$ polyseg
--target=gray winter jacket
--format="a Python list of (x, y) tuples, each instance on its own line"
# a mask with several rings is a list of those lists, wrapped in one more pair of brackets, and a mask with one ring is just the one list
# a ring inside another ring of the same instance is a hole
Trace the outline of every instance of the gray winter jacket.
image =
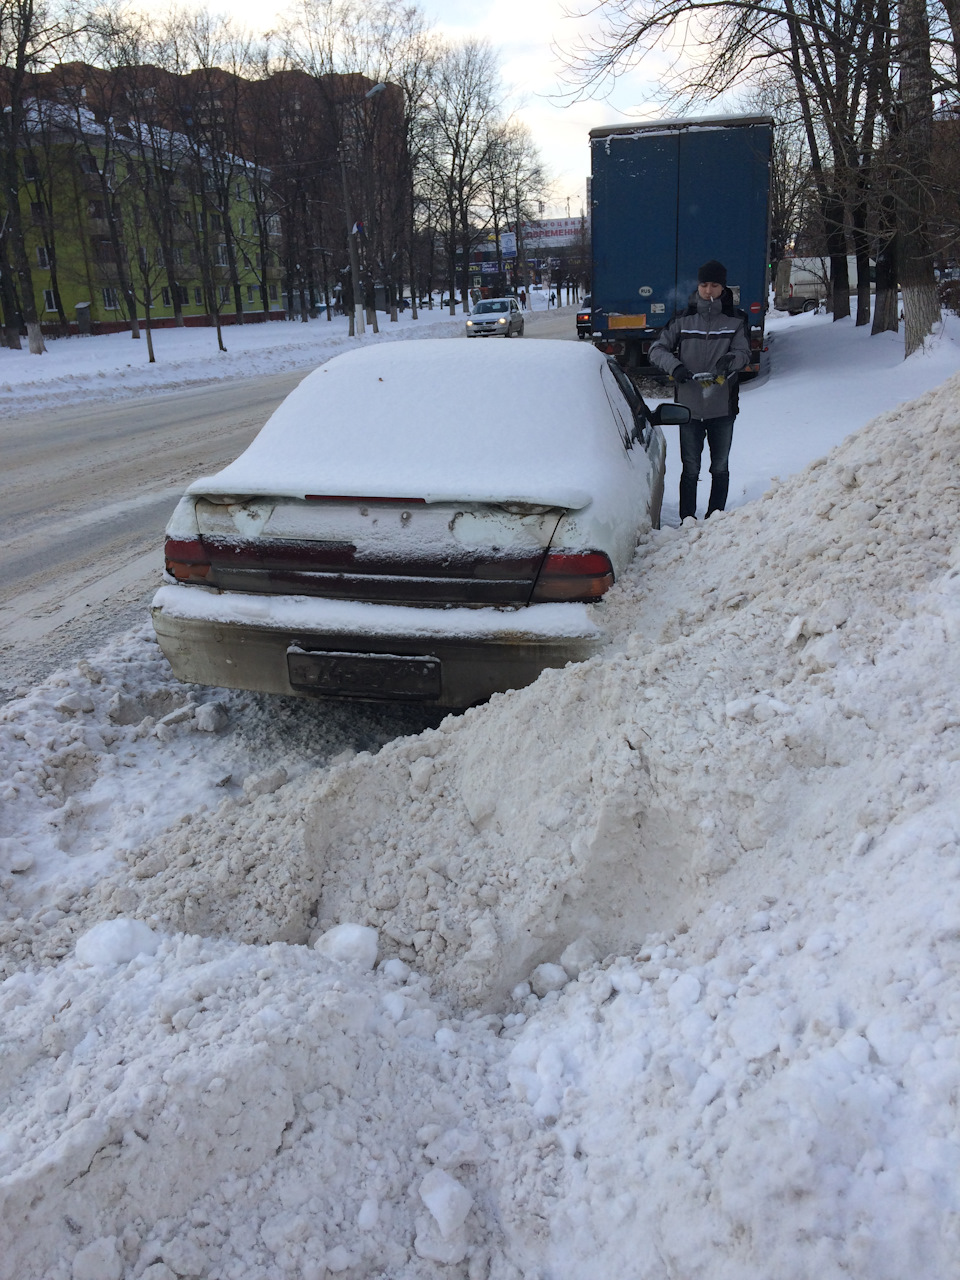
[(669, 375), (682, 363), (692, 374), (717, 372), (721, 359), (729, 354), (733, 356), (732, 369), (723, 385), (710, 385), (704, 388), (694, 380), (677, 385), (675, 399), (690, 409), (692, 418), (702, 420), (736, 414), (738, 410), (738, 372), (750, 363), (751, 353), (747, 332), (747, 321), (733, 308), (729, 293), (719, 299), (706, 300), (696, 296), (695, 301), (667, 325), (649, 351), (650, 361)]

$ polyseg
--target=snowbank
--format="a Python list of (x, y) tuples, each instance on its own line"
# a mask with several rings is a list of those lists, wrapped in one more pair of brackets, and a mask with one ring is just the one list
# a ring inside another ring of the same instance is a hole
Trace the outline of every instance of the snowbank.
[[(610, 651), (412, 737), (324, 768), (321, 749), (244, 780), (239, 696), (168, 686), (146, 639), (44, 686), (0, 722), (4, 798), (3, 1065), (0, 1078), (0, 1276), (54, 1280), (363, 1276), (578, 1280), (587, 1275), (714, 1280), (952, 1277), (959, 1247), (960, 819), (960, 524), (960, 377), (884, 416), (759, 501), (694, 528), (653, 533), (634, 571), (604, 605)], [(149, 805), (162, 788), (189, 820), (171, 829)], [(140, 920), (159, 941), (129, 928), (90, 937), (98, 920)], [(128, 804), (123, 769), (139, 780)]]
[(149, 365), (145, 338), (132, 340), (129, 333), (47, 340), (47, 352), (41, 357), (0, 348), (0, 417), (15, 417), (46, 406), (104, 399), (123, 399), (148, 393), (170, 392), (216, 381), (311, 368), (339, 352), (409, 337), (460, 337), (465, 329), (462, 312), (451, 318), (447, 309), (422, 309), (416, 321), (405, 311), (394, 324), (381, 312), (379, 336), (368, 329), (361, 338), (348, 338), (348, 317), (321, 318), (307, 322), (283, 321), (229, 326), (223, 330), (225, 352), (218, 351), (215, 328), (160, 329), (153, 332), (156, 362)]

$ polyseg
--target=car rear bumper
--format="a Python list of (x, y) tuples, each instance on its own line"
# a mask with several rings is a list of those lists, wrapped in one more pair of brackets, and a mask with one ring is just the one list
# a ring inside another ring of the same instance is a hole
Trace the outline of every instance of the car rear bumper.
[[(164, 586), (154, 598), (153, 621), (159, 644), (177, 677), (186, 682), (296, 696), (315, 696), (372, 701), (413, 701), (451, 708), (468, 707), (496, 693), (528, 685), (545, 669), (587, 659), (601, 647), (604, 638), (584, 605), (536, 605), (517, 610), (477, 609), (423, 609), (319, 600), (293, 596), (268, 598), (182, 586)], [(313, 667), (320, 670), (319, 684), (313, 684)], [(331, 671), (346, 673), (331, 684)]]

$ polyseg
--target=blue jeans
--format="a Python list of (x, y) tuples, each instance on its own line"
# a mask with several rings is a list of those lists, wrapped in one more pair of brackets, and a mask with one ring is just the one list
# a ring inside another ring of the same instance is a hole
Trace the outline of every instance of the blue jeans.
[(735, 415), (702, 420), (693, 420), (679, 427), (682, 468), (679, 499), (679, 512), (681, 520), (688, 516), (696, 516), (697, 491), (704, 440), (708, 441), (710, 454), (711, 491), (706, 516), (724, 509), (729, 487), (728, 461), (732, 440)]

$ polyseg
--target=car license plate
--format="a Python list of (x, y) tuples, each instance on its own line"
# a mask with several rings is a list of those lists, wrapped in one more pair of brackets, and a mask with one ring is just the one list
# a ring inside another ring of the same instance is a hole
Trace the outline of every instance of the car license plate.
[(441, 665), (439, 659), (429, 656), (415, 656), (342, 652), (310, 652), (293, 645), (287, 652), (289, 679), (294, 688), (330, 696), (417, 700), (438, 698), (441, 690)]

